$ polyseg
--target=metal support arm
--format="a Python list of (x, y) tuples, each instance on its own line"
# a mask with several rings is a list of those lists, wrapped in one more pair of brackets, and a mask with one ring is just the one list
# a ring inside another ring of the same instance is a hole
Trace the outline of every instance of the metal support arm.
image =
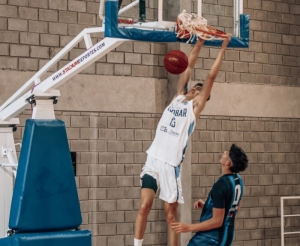
[[(14, 117), (27, 108), (29, 104), (30, 98), (37, 95), (37, 93), (44, 93), (44, 96), (49, 98), (55, 96), (59, 96), (55, 90), (58, 87), (70, 79), (109, 52), (114, 49), (125, 41), (131, 41), (117, 38), (105, 38), (79, 56), (62, 68), (27, 92), (23, 96), (19, 95), (23, 92), (24, 88), (28, 88), (32, 83), (35, 77), (40, 77), (43, 73), (39, 72), (30, 80), (25, 84), (29, 84), (26, 86), (24, 85), (22, 91), (21, 89), (10, 98), (0, 109), (0, 119), (4, 120), (8, 120)], [(65, 53), (63, 54), (58, 54), (59, 58), (66, 54)], [(76, 38), (75, 43), (80, 39)], [(68, 48), (64, 51), (68, 52)], [(51, 64), (49, 66), (53, 63), (50, 60)], [(70, 47), (74, 46), (72, 44)], [(14, 101), (17, 97), (18, 99)]]

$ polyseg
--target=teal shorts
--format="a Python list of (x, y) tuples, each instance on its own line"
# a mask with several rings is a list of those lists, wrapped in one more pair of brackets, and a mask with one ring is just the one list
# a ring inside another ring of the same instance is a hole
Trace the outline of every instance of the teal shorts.
[(203, 235), (201, 235), (195, 234), (191, 239), (188, 244), (187, 246), (217, 246), (219, 245), (218, 241), (215, 240), (211, 238), (207, 237)]

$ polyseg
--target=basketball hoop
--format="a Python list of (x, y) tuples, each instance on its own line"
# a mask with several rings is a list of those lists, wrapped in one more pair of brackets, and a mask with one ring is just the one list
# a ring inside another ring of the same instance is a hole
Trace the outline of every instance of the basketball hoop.
[(207, 24), (207, 20), (204, 18), (193, 13), (192, 14), (186, 13), (186, 9), (185, 11), (184, 9), (182, 13), (178, 15), (177, 20), (177, 37), (183, 39), (188, 39), (187, 43), (193, 41), (195, 37), (198, 37), (205, 40), (222, 40), (226, 38), (227, 34), (226, 33), (211, 26)]

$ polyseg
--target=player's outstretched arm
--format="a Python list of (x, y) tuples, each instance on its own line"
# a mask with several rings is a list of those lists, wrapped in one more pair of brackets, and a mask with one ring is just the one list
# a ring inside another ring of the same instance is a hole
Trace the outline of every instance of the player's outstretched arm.
[(188, 66), (186, 70), (181, 74), (180, 74), (177, 85), (177, 95), (184, 94), (186, 85), (189, 81), (191, 74), (191, 72), (194, 67), (198, 57), (198, 55), (203, 45), (204, 41), (203, 39), (199, 39), (195, 44), (188, 57)]
[(216, 78), (219, 70), (221, 66), (225, 51), (229, 42), (230, 42), (230, 35), (228, 35), (226, 39), (223, 41), (220, 52), (219, 53), (204, 83), (201, 91), (198, 96), (194, 99), (194, 113), (196, 117), (197, 119), (204, 108), (207, 100), (210, 95), (214, 81)]
[(187, 224), (179, 222), (175, 222), (171, 224), (171, 228), (177, 233), (195, 232), (200, 231), (206, 231), (221, 227), (223, 223), (225, 212), (225, 208), (221, 209), (215, 208), (213, 208), (213, 217), (203, 222), (195, 224)]

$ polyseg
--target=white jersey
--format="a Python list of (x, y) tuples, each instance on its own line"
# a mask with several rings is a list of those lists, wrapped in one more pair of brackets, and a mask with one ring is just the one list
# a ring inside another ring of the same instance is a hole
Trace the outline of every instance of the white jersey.
[(147, 154), (154, 158), (162, 161), (174, 166), (177, 166), (183, 161), (186, 148), (188, 143), (188, 139), (190, 135), (193, 131), (195, 126), (196, 121), (195, 116), (193, 110), (193, 100), (183, 102), (185, 95), (179, 95), (173, 100), (169, 106), (165, 109), (157, 127), (155, 137), (150, 147), (147, 151)]

